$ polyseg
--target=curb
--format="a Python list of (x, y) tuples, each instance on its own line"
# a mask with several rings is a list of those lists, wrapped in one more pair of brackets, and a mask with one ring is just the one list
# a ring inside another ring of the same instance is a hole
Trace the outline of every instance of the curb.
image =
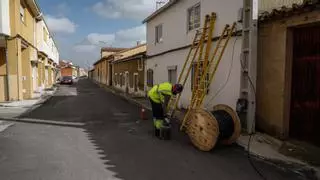
[[(268, 164), (272, 165), (281, 169), (283, 169), (283, 168), (291, 172), (300, 176), (300, 177), (312, 180), (320, 180), (320, 171), (316, 168), (310, 165), (306, 164), (302, 164), (294, 162), (289, 161), (289, 162), (277, 159), (272, 158), (268, 158), (257, 154), (252, 152), (247, 152), (249, 151), (245, 150), (248, 154), (249, 153), (251, 157), (264, 162)], [(237, 144), (240, 146), (238, 143)], [(279, 166), (280, 164), (280, 168)]]
[[(0, 133), (3, 132), (10, 127), (14, 125), (14, 123), (10, 123), (5, 121), (6, 120), (2, 121), (0, 120), (0, 129)], [(3, 118), (0, 118), (1, 119)]]
[(0, 107), (11, 108), (26, 108), (36, 106), (44, 103), (50, 99), (56, 91), (57, 89), (58, 88), (54, 88), (53, 93), (51, 95), (47, 95), (40, 97), (40, 99), (34, 104), (30, 106), (17, 106), (1, 105), (0, 103)]
[(237, 140), (236, 143), (238, 146), (242, 147), (247, 154), (251, 157), (265, 162), (269, 164), (278, 167), (280, 164), (280, 168), (284, 168), (304, 178), (312, 180), (320, 180), (320, 169), (317, 167), (311, 165), (306, 162), (300, 161), (301, 160), (296, 161), (288, 159), (284, 160), (285, 159), (276, 158), (265, 156), (253, 151), (252, 148), (249, 152), (248, 148), (248, 144)]
[[(10, 122), (25, 123), (42, 124), (49, 125), (64, 126), (77, 127), (81, 127), (85, 126), (85, 123), (75, 122), (65, 122), (61, 121), (43, 120), (39, 119), (21, 118), (0, 118), (0, 120)], [(15, 123), (11, 123), (12, 125)], [(10, 124), (9, 122), (8, 124)], [(1, 127), (1, 123), (0, 125)]]
[(47, 95), (42, 98), (36, 103), (33, 105), (28, 109), (24, 112), (18, 116), (16, 117), (20, 117), (23, 116), (36, 109), (51, 99), (55, 93), (57, 89), (58, 88), (54, 88), (53, 93), (51, 95)]

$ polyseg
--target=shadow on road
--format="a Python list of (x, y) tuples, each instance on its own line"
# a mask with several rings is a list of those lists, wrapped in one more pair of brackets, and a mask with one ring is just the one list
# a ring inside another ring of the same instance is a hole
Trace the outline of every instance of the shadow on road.
[[(221, 146), (208, 153), (200, 152), (193, 147), (187, 137), (178, 131), (178, 126), (174, 125), (174, 133), (171, 141), (160, 141), (152, 136), (152, 124), (151, 120), (142, 122), (139, 118), (139, 107), (129, 103), (110, 93), (106, 92), (88, 80), (81, 80), (75, 85), (77, 92), (77, 96), (55, 96), (44, 105), (23, 116), (23, 118), (30, 118), (68, 122), (78, 122), (85, 123), (84, 130), (92, 144), (94, 145), (98, 154), (108, 170), (116, 173), (115, 177), (126, 180), (153, 180), (174, 179), (193, 180), (197, 179), (202, 180), (222, 179), (225, 180), (232, 179), (255, 180), (260, 178), (250, 165), (245, 152), (238, 146), (223, 147)], [(255, 160), (255, 164), (268, 179), (301, 179), (297, 175), (287, 171), (279, 169), (264, 162)], [(151, 113), (148, 111), (149, 119), (151, 119)]]

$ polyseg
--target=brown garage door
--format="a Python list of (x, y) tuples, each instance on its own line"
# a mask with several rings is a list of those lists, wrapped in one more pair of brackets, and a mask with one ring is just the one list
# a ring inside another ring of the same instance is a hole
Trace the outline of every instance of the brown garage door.
[(291, 113), (290, 126), (290, 136), (304, 141), (308, 141), (320, 146), (320, 82), (320, 26), (312, 26), (314, 27), (298, 28), (294, 30), (293, 60), (292, 79)]

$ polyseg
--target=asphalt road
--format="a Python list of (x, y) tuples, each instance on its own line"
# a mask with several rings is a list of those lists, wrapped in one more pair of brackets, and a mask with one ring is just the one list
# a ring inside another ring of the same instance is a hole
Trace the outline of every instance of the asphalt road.
[[(139, 121), (139, 108), (100, 88), (88, 80), (80, 80), (76, 85), (60, 87), (56, 95), (42, 106), (27, 114), (22, 117), (42, 120), (55, 123), (51, 125), (42, 123), (19, 123), (0, 134), (0, 180), (107, 180), (111, 179), (138, 180), (208, 180), (216, 179), (223, 180), (256, 180), (261, 179), (249, 163), (246, 153), (238, 146), (226, 147), (219, 147), (209, 153), (200, 152), (194, 148), (183, 134), (174, 133), (172, 141), (160, 141), (153, 137), (151, 129), (152, 121)], [(267, 179), (274, 180), (288, 179), (293, 180), (302, 178), (288, 170), (278, 168), (265, 162), (254, 160), (254, 163)]]

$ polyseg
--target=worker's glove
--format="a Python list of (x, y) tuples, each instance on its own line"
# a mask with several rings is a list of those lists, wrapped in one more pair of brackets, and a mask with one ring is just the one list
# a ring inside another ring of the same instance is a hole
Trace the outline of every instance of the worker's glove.
[(170, 119), (168, 118), (164, 118), (164, 125), (166, 126), (170, 125)]

